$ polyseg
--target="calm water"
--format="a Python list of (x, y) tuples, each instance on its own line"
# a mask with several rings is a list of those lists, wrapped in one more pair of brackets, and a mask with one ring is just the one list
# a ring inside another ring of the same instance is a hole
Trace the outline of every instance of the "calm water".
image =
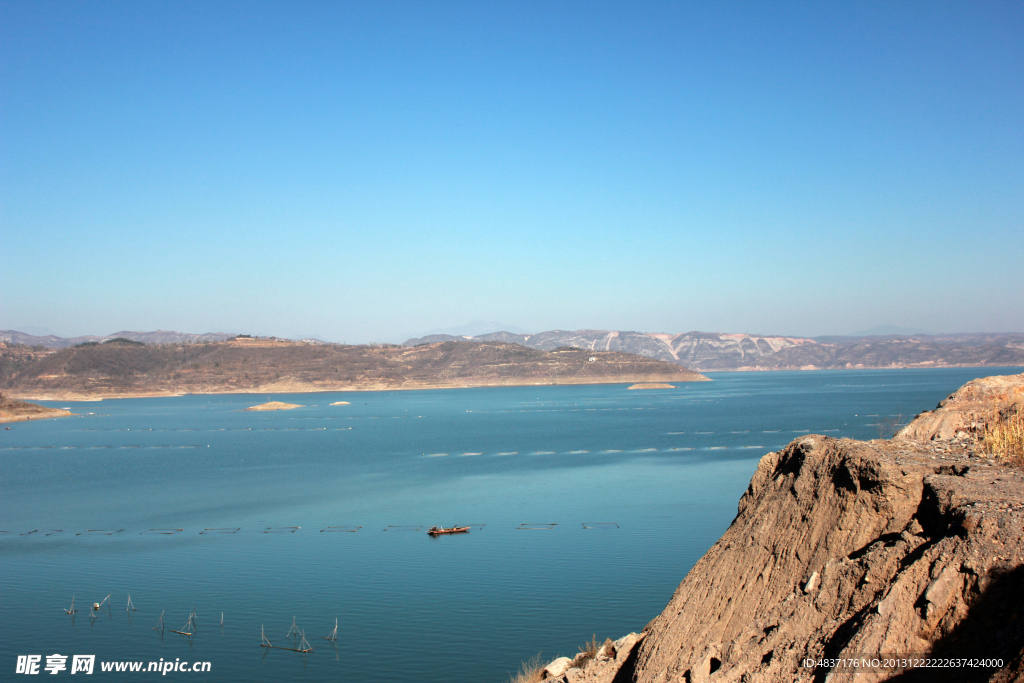
[[(504, 681), (529, 656), (571, 654), (592, 635), (617, 637), (638, 630), (659, 613), (686, 572), (729, 524), (760, 456), (807, 432), (877, 439), (879, 422), (899, 413), (911, 418), (974, 377), (1021, 372), (1020, 368), (784, 373), (709, 373), (715, 382), (682, 384), (675, 390), (629, 391), (622, 385), (325, 394), (205, 396), (51, 404), (91, 416), (14, 425), (0, 434), (0, 625), (0, 679), (9, 679), (18, 654), (95, 654), (98, 660), (211, 661), (210, 674), (167, 673), (209, 681)], [(259, 648), (261, 626), (275, 645), (285, 645), (293, 617), (315, 649), (309, 655)], [(193, 638), (152, 630), (163, 610), (167, 629), (181, 629), (194, 606), (199, 621)], [(469, 534), (431, 539), (419, 528), (456, 524), (476, 524)], [(244, 408), (271, 398), (306, 405), (286, 412), (246, 412)], [(97, 679), (153, 678), (156, 674), (101, 673)], [(338, 620), (337, 644), (323, 640)], [(112, 595), (100, 613), (87, 607)], [(73, 594), (80, 612), (64, 614)], [(128, 593), (138, 611), (125, 612)]]

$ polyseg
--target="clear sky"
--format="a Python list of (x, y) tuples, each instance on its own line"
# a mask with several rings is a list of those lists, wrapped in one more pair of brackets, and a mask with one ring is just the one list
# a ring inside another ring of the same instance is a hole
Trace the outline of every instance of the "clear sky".
[(667, 332), (696, 330), (804, 335), (839, 334), (885, 324), (942, 332), (1024, 331), (1024, 3), (1018, 2), (412, 2), (99, 2), (0, 0), (0, 330), (40, 326), (67, 336), (129, 330), (225, 331), (354, 342), (389, 341), (482, 318), (531, 331), (591, 328)]

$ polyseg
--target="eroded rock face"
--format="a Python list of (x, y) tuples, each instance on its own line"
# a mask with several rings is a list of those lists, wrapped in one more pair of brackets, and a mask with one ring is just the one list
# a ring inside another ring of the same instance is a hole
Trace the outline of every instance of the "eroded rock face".
[[(635, 680), (642, 683), (724, 681), (825, 681), (828, 671), (802, 667), (803, 659), (887, 653), (1003, 658), (1007, 665), (1020, 658), (1024, 612), (1024, 478), (1019, 471), (960, 454), (943, 454), (907, 443), (836, 440), (812, 434), (761, 460), (732, 525), (683, 580), (666, 609), (646, 627), (636, 663)], [(922, 680), (938, 680), (947, 672), (956, 680), (989, 680), (994, 670), (932, 670)], [(892, 673), (861, 673), (857, 681), (883, 680)]]
[(952, 440), (961, 437), (977, 440), (992, 422), (1005, 418), (1008, 414), (1024, 404), (1024, 374), (981, 378), (969, 382), (940, 403), (936, 410), (923, 412), (894, 438), (898, 441), (919, 441)]

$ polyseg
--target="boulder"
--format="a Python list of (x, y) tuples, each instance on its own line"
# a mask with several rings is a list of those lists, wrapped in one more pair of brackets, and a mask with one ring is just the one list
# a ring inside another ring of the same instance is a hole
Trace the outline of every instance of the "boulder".
[(559, 657), (547, 665), (542, 672), (542, 679), (556, 678), (563, 675), (568, 668), (569, 670), (573, 660), (567, 657)]

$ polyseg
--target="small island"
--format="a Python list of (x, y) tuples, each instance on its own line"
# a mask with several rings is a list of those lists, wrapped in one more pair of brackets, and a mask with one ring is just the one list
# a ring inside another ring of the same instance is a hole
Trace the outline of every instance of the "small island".
[(250, 407), (245, 410), (252, 411), (263, 411), (288, 410), (303, 407), (303, 405), (286, 403), (278, 401), (273, 401)]
[(628, 387), (629, 390), (646, 389), (674, 389), (677, 388), (673, 385), (665, 383), (638, 383)]
[(10, 399), (0, 394), (0, 423), (12, 422), (71, 416), (71, 412), (66, 410), (50, 408), (36, 404), (18, 400)]

